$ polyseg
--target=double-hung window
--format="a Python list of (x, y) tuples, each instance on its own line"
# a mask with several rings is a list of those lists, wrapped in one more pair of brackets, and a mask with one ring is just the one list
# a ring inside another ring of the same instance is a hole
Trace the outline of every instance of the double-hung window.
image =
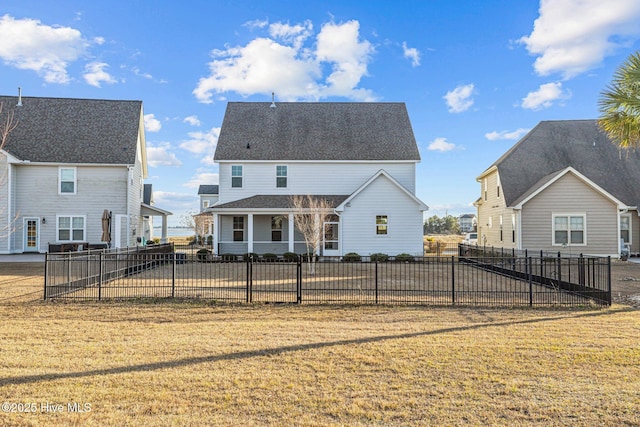
[(233, 241), (239, 242), (244, 241), (244, 217), (240, 216), (234, 216), (233, 219)]
[(286, 165), (280, 165), (276, 166), (276, 187), (279, 188), (287, 188), (287, 181), (288, 169)]
[(76, 194), (77, 180), (76, 172), (76, 168), (63, 168), (62, 166), (59, 170), (59, 185), (58, 189), (60, 194)]
[(628, 215), (621, 215), (620, 220), (620, 237), (626, 245), (631, 243), (631, 217)]
[(585, 234), (586, 226), (586, 219), (585, 215), (553, 215), (553, 245), (582, 245), (586, 244), (586, 238)]
[(275, 217), (271, 217), (271, 227), (272, 241), (277, 242), (282, 241), (282, 231), (283, 217), (281, 216), (273, 216)]
[(57, 225), (57, 231), (58, 241), (85, 241), (85, 216), (58, 216)]
[(234, 188), (242, 188), (243, 186), (243, 166), (241, 165), (232, 165), (231, 168), (231, 187)]
[(388, 233), (388, 216), (386, 215), (377, 215), (376, 218), (376, 234), (379, 235), (387, 235)]

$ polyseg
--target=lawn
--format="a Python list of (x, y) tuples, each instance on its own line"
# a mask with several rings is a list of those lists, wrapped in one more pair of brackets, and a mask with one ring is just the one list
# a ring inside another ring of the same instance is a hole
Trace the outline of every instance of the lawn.
[(198, 303), (165, 302), (157, 304), (115, 303), (48, 303), (29, 301), (0, 304), (0, 393), (8, 411), (0, 415), (0, 425), (372, 425), (640, 425), (640, 310), (619, 304), (607, 309), (482, 309), (369, 306), (213, 305)]

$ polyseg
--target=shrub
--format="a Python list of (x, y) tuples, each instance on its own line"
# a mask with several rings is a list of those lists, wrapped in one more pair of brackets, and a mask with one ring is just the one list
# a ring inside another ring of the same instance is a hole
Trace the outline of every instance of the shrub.
[(213, 244), (213, 237), (214, 236), (210, 235), (208, 236), (207, 236), (206, 240), (206, 244), (210, 246), (214, 245)]
[(401, 254), (399, 254), (394, 257), (396, 262), (414, 262), (415, 260), (413, 256), (409, 254), (403, 253)]
[(389, 258), (390, 257), (386, 254), (380, 253), (373, 253), (375, 254), (371, 254), (370, 257), (371, 262), (387, 262)]
[(292, 252), (285, 252), (283, 255), (284, 260), (288, 262), (297, 262), (299, 258), (298, 255)]
[(256, 253), (245, 253), (243, 256), (243, 260), (246, 261), (250, 259), (254, 259), (255, 260), (259, 258), (259, 255)]
[(310, 262), (312, 258), (313, 260), (314, 261), (318, 261), (319, 256), (317, 255), (312, 254), (310, 255), (307, 253), (302, 253), (300, 256), (300, 257), (303, 262)]
[(223, 262), (224, 261), (235, 261), (237, 260), (237, 256), (234, 254), (221, 254), (220, 256)]
[(196, 254), (196, 257), (198, 261), (207, 261), (211, 252), (209, 249), (203, 248), (204, 249), (199, 249)]
[(262, 255), (262, 258), (267, 261), (276, 261), (278, 258), (279, 257), (275, 254), (271, 253), (266, 253)]
[(354, 252), (352, 252), (344, 255), (342, 259), (343, 262), (360, 262), (361, 260), (361, 256), (358, 254)]

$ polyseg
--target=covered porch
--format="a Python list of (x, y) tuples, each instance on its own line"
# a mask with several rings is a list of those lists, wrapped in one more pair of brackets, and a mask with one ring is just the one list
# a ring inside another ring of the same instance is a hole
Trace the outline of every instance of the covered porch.
[[(168, 243), (168, 216), (173, 213), (144, 203), (141, 203), (141, 216), (146, 219), (147, 218), (151, 218), (159, 215), (162, 219), (161, 236), (161, 243)], [(149, 233), (153, 228), (153, 221), (151, 220), (144, 226), (149, 228)]]
[[(213, 216), (213, 247), (215, 252), (220, 255), (227, 254), (239, 255), (248, 253), (281, 255), (287, 252), (303, 254), (308, 252), (304, 236), (295, 226), (295, 218), (296, 212), (291, 205), (290, 196), (255, 196), (250, 198), (215, 206), (206, 211)], [(319, 248), (317, 255), (332, 256), (341, 256), (341, 230), (339, 216), (332, 211), (322, 224), (318, 215), (318, 233), (322, 233)], [(338, 205), (347, 196), (322, 196), (332, 198), (332, 205)]]

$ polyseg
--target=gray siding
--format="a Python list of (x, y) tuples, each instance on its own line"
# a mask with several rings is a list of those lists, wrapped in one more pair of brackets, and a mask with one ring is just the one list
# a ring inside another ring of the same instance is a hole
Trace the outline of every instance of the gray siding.
[[(522, 225), (523, 247), (555, 251), (590, 254), (609, 255), (616, 255), (618, 251), (619, 234), (618, 225), (618, 210), (616, 205), (572, 174), (568, 173), (524, 205), (522, 212)], [(575, 246), (566, 248), (556, 245), (552, 245), (552, 214), (586, 214), (586, 245)]]

